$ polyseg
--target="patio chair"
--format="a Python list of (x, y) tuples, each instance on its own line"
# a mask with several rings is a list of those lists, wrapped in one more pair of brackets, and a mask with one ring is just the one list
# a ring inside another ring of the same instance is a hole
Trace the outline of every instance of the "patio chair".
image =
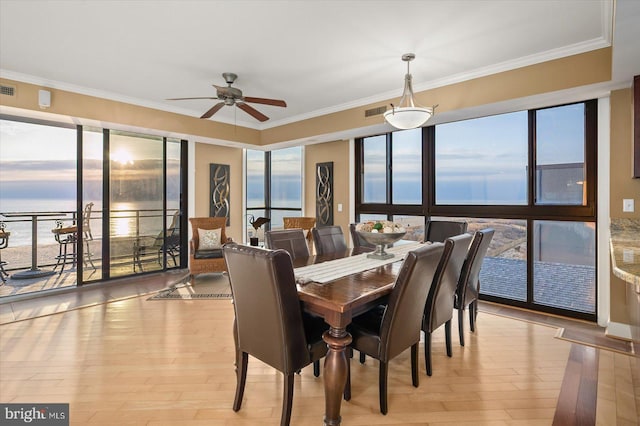
[(1, 251), (8, 247), (9, 237), (11, 233), (5, 230), (6, 228), (4, 223), (0, 223), (0, 278), (2, 281), (2, 283), (6, 282), (6, 278), (10, 275), (5, 271), (4, 266), (8, 264), (6, 261), (2, 261), (1, 256)]
[(174, 265), (178, 266), (178, 257), (180, 253), (180, 211), (176, 211), (173, 215), (171, 223), (166, 231), (161, 231), (151, 242), (151, 244), (142, 244), (138, 241), (134, 242), (133, 253), (133, 269), (136, 273), (136, 265), (143, 272), (143, 261), (149, 259), (150, 255), (154, 257), (160, 267), (163, 267), (163, 260), (165, 252), (173, 261)]

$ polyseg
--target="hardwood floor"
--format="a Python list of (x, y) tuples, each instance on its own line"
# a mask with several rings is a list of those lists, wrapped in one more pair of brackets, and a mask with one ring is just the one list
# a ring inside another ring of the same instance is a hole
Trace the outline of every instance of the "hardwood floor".
[[(232, 333), (233, 307), (229, 300), (187, 300), (149, 301), (146, 295), (6, 324), (0, 326), (0, 402), (70, 403), (71, 425), (236, 425), (279, 424), (283, 380), (281, 374), (251, 357), (242, 409), (236, 413), (231, 410), (235, 390), (234, 349)], [(454, 332), (453, 358), (445, 357), (444, 330), (437, 330), (433, 337), (433, 377), (426, 377), (422, 349), (420, 353), (420, 387), (412, 388), (408, 351), (390, 363), (389, 372), (389, 413), (385, 417), (378, 412), (378, 362), (369, 358), (364, 366), (355, 357), (352, 361), (352, 400), (342, 404), (343, 425), (519, 425), (590, 424), (615, 425), (637, 424), (636, 405), (637, 371), (635, 357), (581, 345), (555, 338), (558, 326), (509, 317), (502, 308), (481, 302), (477, 332), (466, 331), (466, 347), (459, 346)], [(315, 379), (309, 366), (296, 378), (291, 425), (321, 425), (324, 408), (322, 377)], [(567, 407), (578, 409), (569, 418), (580, 422), (564, 423)]]

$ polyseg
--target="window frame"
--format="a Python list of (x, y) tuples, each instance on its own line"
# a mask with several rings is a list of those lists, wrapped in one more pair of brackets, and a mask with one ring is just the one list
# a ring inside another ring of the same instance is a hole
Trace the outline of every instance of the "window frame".
[[(387, 203), (362, 203), (363, 177), (363, 153), (362, 146), (364, 138), (355, 138), (355, 220), (359, 222), (360, 214), (386, 214), (389, 220), (395, 215), (407, 215), (424, 216), (426, 222), (431, 216), (485, 218), (526, 220), (527, 226), (527, 253), (533, 253), (533, 222), (542, 220), (590, 222), (597, 226), (597, 117), (598, 102), (596, 98), (582, 101), (542, 107), (528, 110), (527, 205), (435, 204), (435, 125), (422, 128), (422, 159), (423, 163), (422, 178), (423, 191), (422, 196), (422, 205), (394, 205), (389, 202), (392, 198), (388, 196)], [(536, 111), (580, 103), (584, 104), (585, 172), (584, 181), (586, 186), (585, 205), (535, 204), (536, 187)], [(557, 314), (595, 321), (597, 320), (597, 281), (596, 285), (596, 304), (594, 313), (585, 313), (533, 304), (533, 260), (527, 257), (528, 301), (522, 303), (518, 301), (494, 296), (481, 295), (481, 299)], [(597, 261), (595, 274), (597, 278)], [(392, 186), (389, 180), (386, 185)], [(598, 247), (596, 240), (596, 252)]]

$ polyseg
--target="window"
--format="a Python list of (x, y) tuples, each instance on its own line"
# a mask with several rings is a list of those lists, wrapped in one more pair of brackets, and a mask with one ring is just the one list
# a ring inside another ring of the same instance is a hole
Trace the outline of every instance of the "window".
[[(267, 152), (252, 150), (246, 150), (246, 213), (248, 217), (247, 226), (247, 238), (256, 236), (263, 241), (263, 232), (268, 229), (274, 229), (283, 228), (283, 217), (294, 216), (301, 216), (302, 212), (302, 147), (293, 147), (284, 149)], [(272, 220), (268, 223), (255, 231), (248, 221), (259, 217), (266, 217)]]
[[(356, 140), (356, 221), (372, 218), (409, 221), (412, 238), (424, 231), (424, 218), (466, 220), (470, 231), (492, 226), (495, 233), (480, 274), (482, 299), (592, 320), (596, 319), (596, 285), (595, 260), (597, 112), (597, 100), (446, 123), (405, 132), (395, 132)], [(407, 151), (396, 151), (400, 146)]]
[(565, 106), (544, 109), (536, 111), (536, 204), (573, 205), (586, 205), (585, 176), (585, 135), (584, 104), (573, 104)]
[(527, 176), (528, 154), (527, 113), (524, 111), (450, 123), (436, 126), (435, 147), (435, 204), (490, 205), (520, 205), (527, 204)]

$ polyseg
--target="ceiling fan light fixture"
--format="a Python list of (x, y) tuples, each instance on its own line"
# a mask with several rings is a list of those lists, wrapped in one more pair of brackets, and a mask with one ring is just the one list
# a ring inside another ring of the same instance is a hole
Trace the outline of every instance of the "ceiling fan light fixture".
[(416, 128), (421, 126), (429, 120), (433, 116), (436, 106), (430, 107), (425, 107), (415, 106), (414, 97), (412, 86), (412, 77), (409, 71), (409, 62), (415, 59), (415, 54), (410, 53), (402, 55), (402, 60), (407, 62), (407, 72), (405, 75), (405, 79), (403, 93), (400, 102), (398, 106), (392, 106), (392, 108), (384, 113), (384, 119), (395, 128), (403, 130)]

